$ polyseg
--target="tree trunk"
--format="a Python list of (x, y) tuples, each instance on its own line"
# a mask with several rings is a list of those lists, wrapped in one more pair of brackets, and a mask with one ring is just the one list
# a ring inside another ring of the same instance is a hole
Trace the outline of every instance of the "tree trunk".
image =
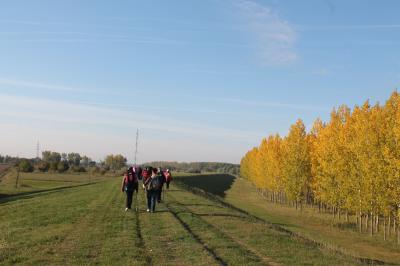
[(400, 245), (400, 231), (398, 227), (397, 230), (397, 244)]
[(345, 214), (346, 216), (346, 223), (349, 223), (349, 214), (347, 209)]
[(367, 213), (365, 217), (365, 228), (367, 233), (368, 233), (368, 229), (369, 229), (368, 225), (369, 219), (369, 214)]
[(388, 233), (389, 238), (391, 234), (391, 215), (389, 212), (388, 221), (388, 230), (389, 228)]
[(374, 230), (374, 217), (372, 211), (370, 217), (371, 217), (370, 221), (371, 219), (370, 224), (370, 236), (373, 236)]
[(362, 213), (360, 211), (359, 217), (359, 221), (360, 225), (359, 223), (359, 229), (360, 233), (362, 233), (363, 225), (363, 221), (362, 217), (363, 217)]
[[(384, 241), (386, 241), (386, 219), (387, 218), (383, 217), (384, 223), (383, 232), (384, 230), (383, 234), (384, 232)], [(389, 230), (390, 232), (390, 229)]]
[(376, 233), (379, 233), (380, 231), (379, 227), (380, 225), (380, 221), (379, 217), (380, 219), (379, 215), (376, 215), (376, 222), (375, 226), (376, 230)]

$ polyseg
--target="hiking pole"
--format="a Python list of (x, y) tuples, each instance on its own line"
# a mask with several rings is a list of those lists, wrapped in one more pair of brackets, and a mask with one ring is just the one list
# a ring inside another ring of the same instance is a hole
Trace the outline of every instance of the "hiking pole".
[(137, 213), (139, 210), (139, 205), (138, 194), (139, 190), (137, 190), (135, 194), (135, 198), (136, 204), (135, 209)]

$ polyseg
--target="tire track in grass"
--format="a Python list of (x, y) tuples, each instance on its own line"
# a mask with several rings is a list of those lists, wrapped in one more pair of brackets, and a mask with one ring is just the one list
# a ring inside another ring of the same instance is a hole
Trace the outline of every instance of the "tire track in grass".
[(148, 254), (152, 255), (152, 261), (153, 265), (205, 265), (209, 266), (214, 265), (226, 265), (216, 261), (192, 235), (183, 227), (179, 221), (166, 207), (164, 203), (157, 204), (156, 211), (155, 213), (148, 213), (145, 211), (147, 206), (145, 198), (145, 193), (143, 193), (144, 211), (140, 213), (142, 225), (142, 232), (147, 248)]
[(140, 218), (140, 214), (139, 197), (137, 192), (136, 194), (134, 203), (135, 205), (135, 211), (134, 215), (135, 217), (134, 221), (135, 225), (135, 232), (136, 236), (135, 241), (135, 246), (138, 248), (142, 249), (145, 256), (146, 265), (153, 265), (152, 259), (150, 255), (149, 255), (147, 251), (147, 247), (142, 235), (142, 228)]
[(331, 248), (321, 243), (305, 237), (304, 236), (292, 231), (252, 214), (245, 210), (235, 206), (229, 203), (217, 196), (213, 194), (198, 188), (191, 187), (181, 182), (176, 182), (175, 185), (180, 189), (184, 191), (188, 192), (215, 203), (220, 204), (220, 205), (244, 215), (248, 217), (256, 222), (264, 224), (268, 228), (284, 234), (286, 234), (297, 241), (303, 242), (307, 245), (313, 247), (323, 250), (327, 250), (332, 252), (335, 254), (346, 257), (351, 260), (354, 260), (354, 264), (359, 263), (369, 265), (380, 265), (385, 264), (385, 262), (377, 260), (359, 257), (353, 256)]
[[(281, 265), (270, 258), (262, 254), (257, 250), (251, 247), (244, 242), (230, 234), (229, 235), (226, 231), (222, 231), (221, 229), (207, 221), (206, 219), (202, 218), (202, 217), (201, 213), (200, 215), (195, 213), (191, 209), (187, 207), (183, 204), (177, 201), (175, 197), (173, 196), (171, 197), (175, 198), (173, 204), (175, 204), (180, 206), (189, 213), (190, 213), (195, 216), (214, 231), (221, 235), (224, 238), (229, 240), (230, 241), (235, 243), (242, 248), (245, 252), (250, 254), (256, 257), (266, 265), (271, 265), (276, 266)], [(235, 219), (246, 219), (247, 217), (223, 214), (220, 216), (229, 217)], [(210, 216), (218, 216), (220, 215), (213, 214)]]
[(165, 203), (165, 205), (168, 210), (176, 219), (189, 234), (195, 241), (199, 243), (216, 262), (221, 265), (229, 265), (222, 258), (218, 256), (214, 250), (208, 247), (206, 243), (202, 241), (200, 237), (191, 230), (190, 226), (179, 217), (177, 212), (173, 211), (170, 207), (168, 203)]
[(103, 225), (104, 223), (103, 230), (106, 239), (103, 243), (100, 259), (101, 264), (112, 265), (152, 265), (151, 258), (147, 255), (144, 241), (141, 235), (140, 217), (133, 211), (124, 212), (124, 206), (125, 196), (116, 186), (116, 193), (112, 204), (111, 209), (107, 210), (107, 214), (104, 218)]

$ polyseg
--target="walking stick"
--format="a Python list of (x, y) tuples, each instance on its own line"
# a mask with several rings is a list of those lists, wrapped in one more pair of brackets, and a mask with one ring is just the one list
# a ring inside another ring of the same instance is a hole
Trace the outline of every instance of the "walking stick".
[(139, 204), (138, 195), (139, 189), (138, 189), (135, 194), (135, 199), (136, 203), (135, 210), (137, 213), (139, 210)]

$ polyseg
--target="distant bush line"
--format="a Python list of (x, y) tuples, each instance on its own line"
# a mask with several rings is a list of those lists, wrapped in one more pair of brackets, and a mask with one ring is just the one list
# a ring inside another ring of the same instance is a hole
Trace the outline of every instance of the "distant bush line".
[(192, 163), (178, 162), (154, 161), (156, 162), (151, 162), (143, 164), (144, 166), (149, 165), (149, 166), (165, 168), (169, 169), (173, 171), (191, 173), (206, 173), (204, 172), (222, 173), (236, 175), (238, 175), (241, 167), (237, 164), (224, 163), (214, 162), (190, 162)]
[(42, 151), (42, 158), (35, 158), (31, 159), (6, 156), (0, 155), (0, 163), (10, 164), (16, 166), (22, 172), (61, 172), (59, 173), (68, 172), (89, 172), (93, 174), (103, 174), (110, 172), (114, 173), (121, 172), (127, 165), (127, 159), (121, 155), (107, 155), (104, 161), (98, 162), (93, 161), (92, 159), (84, 155), (80, 155), (79, 153), (61, 153), (49, 151)]

